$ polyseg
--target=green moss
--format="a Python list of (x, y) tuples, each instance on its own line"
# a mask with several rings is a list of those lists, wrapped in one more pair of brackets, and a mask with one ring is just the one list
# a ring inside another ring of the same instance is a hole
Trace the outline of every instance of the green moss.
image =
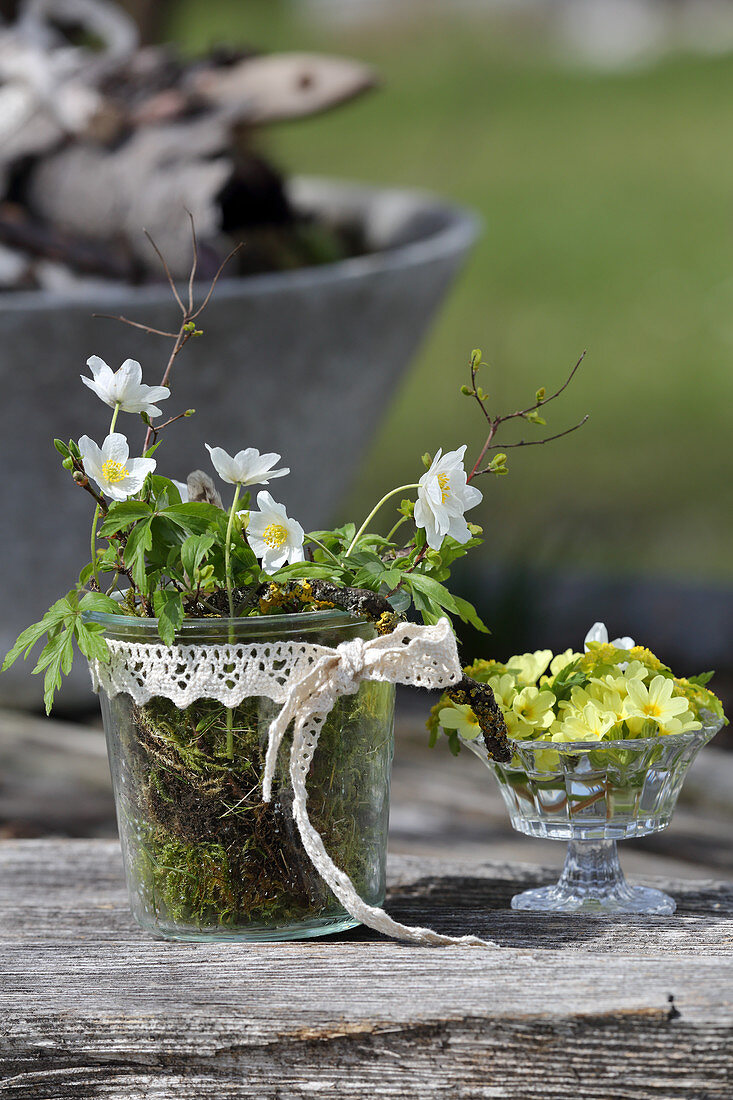
[[(204, 699), (183, 710), (159, 697), (140, 707), (129, 704), (131, 721), (122, 724), (129, 779), (124, 823), (134, 860), (134, 871), (145, 907), (162, 919), (200, 929), (258, 924), (282, 925), (317, 916), (340, 915), (341, 907), (316, 872), (303, 849), (291, 813), (292, 796), (287, 775), (290, 745), (289, 735), (281, 748), (271, 803), (262, 802), (261, 783), (269, 724), (278, 707), (266, 699), (248, 699), (232, 713), (234, 751), (230, 760), (227, 754), (227, 709), (215, 702)], [(339, 700), (323, 727), (309, 778), (308, 812), (335, 863), (351, 877), (358, 891), (369, 901), (380, 902), (383, 885), (382, 852), (387, 824), (386, 803), (391, 755), (391, 687), (368, 682), (357, 695)]]

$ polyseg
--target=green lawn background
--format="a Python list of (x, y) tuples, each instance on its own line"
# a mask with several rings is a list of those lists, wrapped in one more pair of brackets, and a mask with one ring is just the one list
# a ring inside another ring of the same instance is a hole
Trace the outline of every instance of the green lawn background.
[(649, 70), (603, 75), (558, 65), (532, 34), (519, 35), (489, 21), (425, 21), (355, 30), (304, 26), (275, 0), (180, 0), (170, 33), (192, 51), (217, 41), (248, 41), (269, 48), (339, 51), (374, 63), (384, 78), (383, 90), (335, 113), (270, 131), (267, 144), (279, 163), (293, 171), (431, 189), (481, 211), (486, 233), (406, 381), (398, 391), (344, 513), (357, 518), (384, 489), (415, 478), (423, 451), (481, 441), (480, 415), (459, 393), (469, 349), (478, 344), (493, 367), (482, 382), (504, 410), (527, 401), (539, 385), (558, 386), (580, 351), (588, 347), (588, 359), (572, 391), (548, 410), (549, 430), (561, 430), (587, 411), (592, 419), (582, 431), (549, 446), (510, 451), (510, 477), (484, 481), (485, 500), (473, 517), (486, 528), (486, 552), (495, 560), (539, 566), (722, 580), (732, 577), (731, 430), (733, 400), (733, 58), (675, 57)]

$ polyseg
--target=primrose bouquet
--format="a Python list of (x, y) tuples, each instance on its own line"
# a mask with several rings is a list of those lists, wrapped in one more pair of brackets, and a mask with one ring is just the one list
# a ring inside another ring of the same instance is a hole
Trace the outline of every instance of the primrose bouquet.
[[(481, 543), (481, 529), (465, 517), (483, 499), (476, 480), (506, 473), (506, 455), (496, 442), (497, 429), (508, 419), (544, 425), (540, 410), (563, 391), (579, 366), (554, 394), (539, 390), (527, 407), (505, 416), (492, 413), (476, 375), (484, 368), (480, 351), (473, 351), (465, 394), (478, 405), (487, 423), (486, 442), (467, 468), (465, 446), (426, 456), (412, 483), (387, 491), (361, 523), (308, 532), (272, 494), (289, 472), (279, 456), (246, 446), (234, 453), (207, 442), (208, 465), (177, 481), (163, 460), (166, 435), (191, 409), (163, 418), (160, 406), (172, 398), (172, 367), (189, 340), (202, 336), (196, 324), (217, 280), (200, 306), (195, 304), (196, 240), (187, 294), (169, 280), (181, 313), (180, 325), (168, 333), (173, 345), (159, 385), (145, 384), (140, 364), (128, 358), (117, 371), (93, 355), (81, 382), (112, 411), (105, 439), (54, 440), (72, 483), (91, 498), (90, 556), (73, 588), (22, 634), (5, 659), (3, 669), (44, 642), (34, 672), (44, 674), (47, 709), (78, 651), (87, 659), (102, 705), (132, 909), (139, 922), (155, 934), (177, 939), (280, 939), (316, 935), (364, 921), (399, 935), (404, 932), (376, 908), (384, 895), (394, 682), (446, 687), (456, 704), (473, 708), (491, 755), (509, 759), (505, 724), (489, 685), (461, 673), (450, 617), (485, 628), (472, 606), (446, 588), (453, 562)], [(509, 443), (507, 447), (547, 442), (552, 436)], [(141, 430), (139, 450), (127, 438), (136, 426)], [(397, 507), (383, 523), (388, 502)]]
[[(609, 641), (605, 624), (596, 622), (586, 637), (583, 654), (569, 650), (555, 656), (549, 649), (513, 656), (503, 663), (493, 660), (479, 660), (465, 670), (468, 675), (489, 685), (502, 712), (510, 738), (516, 741), (545, 741), (557, 744), (577, 742), (604, 742), (673, 735), (701, 729), (706, 719), (724, 719), (721, 701), (705, 686), (714, 673), (705, 673), (687, 678), (676, 677), (650, 650), (625, 637)], [(443, 699), (433, 710), (429, 724), (433, 744), (441, 728), (447, 734), (452, 751), (458, 753), (461, 739), (471, 741), (481, 734), (472, 707)], [(546, 761), (557, 760), (557, 753), (546, 756)]]
[(726, 721), (720, 701), (706, 685), (713, 673), (679, 678), (648, 649), (626, 636), (609, 641), (605, 624), (596, 622), (586, 637), (583, 653), (568, 650), (555, 656), (549, 649), (513, 656), (504, 663), (480, 659), (464, 671), (469, 676), (491, 687), (512, 741), (510, 760), (490, 759), (483, 744), (477, 716), (470, 704), (443, 696), (427, 721), (434, 745), (442, 729), (454, 754), (465, 744), (494, 772), (515, 829), (530, 835), (570, 841), (564, 874), (556, 885), (526, 892), (513, 899), (514, 908), (569, 911), (673, 913), (674, 901), (658, 891), (626, 885), (614, 847), (617, 840), (658, 831), (668, 826), (688, 765)]

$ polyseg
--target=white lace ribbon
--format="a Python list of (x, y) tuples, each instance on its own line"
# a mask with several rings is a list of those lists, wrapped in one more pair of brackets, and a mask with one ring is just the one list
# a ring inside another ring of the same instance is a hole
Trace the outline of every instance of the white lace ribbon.
[(367, 926), (395, 938), (429, 945), (468, 944), (496, 946), (475, 936), (449, 937), (426, 928), (405, 926), (361, 898), (347, 874), (335, 866), (307, 813), (307, 777), (324, 720), (340, 696), (356, 693), (363, 681), (369, 680), (445, 689), (463, 677), (451, 623), (444, 617), (435, 627), (403, 623), (388, 635), (367, 641), (356, 638), (334, 648), (300, 642), (178, 646), (109, 641), (110, 663), (92, 660), (90, 669), (95, 690), (103, 689), (110, 697), (127, 692), (139, 705), (162, 695), (183, 708), (199, 698), (213, 698), (231, 708), (250, 696), (266, 696), (284, 705), (270, 726), (263, 782), (263, 800), (269, 803), (279, 748), (291, 721), (294, 725), (289, 767), (293, 796), (293, 814), (304, 847), (318, 873), (350, 915)]

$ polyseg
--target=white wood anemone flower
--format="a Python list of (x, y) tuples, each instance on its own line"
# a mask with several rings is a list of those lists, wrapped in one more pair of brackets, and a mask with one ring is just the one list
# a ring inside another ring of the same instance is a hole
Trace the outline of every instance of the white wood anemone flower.
[[(608, 630), (604, 623), (596, 621), (590, 629), (587, 634), (584, 641), (584, 648), (587, 653), (590, 642), (605, 644), (609, 644)], [(634, 640), (628, 636), (624, 636), (612, 640), (610, 644), (619, 649), (628, 650), (634, 648)]]
[(259, 484), (268, 484), (269, 480), (289, 474), (290, 468), (272, 469), (281, 458), (280, 454), (273, 453), (262, 454), (254, 448), (243, 449), (233, 456), (220, 447), (215, 447), (205, 444), (215, 469), (222, 480), (230, 484), (244, 486)]
[(129, 443), (122, 433), (111, 433), (105, 439), (101, 448), (86, 435), (79, 439), (78, 444), (87, 476), (94, 480), (103, 494), (116, 501), (123, 501), (141, 489), (148, 474), (152, 473), (156, 467), (156, 460), (143, 458), (129, 459)]
[(482, 501), (482, 493), (474, 487), (467, 484), (467, 477), (463, 464), (466, 444), (459, 449), (442, 454), (443, 449), (439, 449), (429, 469), (419, 480), (414, 515), (416, 525), (425, 530), (428, 545), (435, 550), (439, 550), (445, 537), (450, 536), (463, 545), (471, 536), (463, 514)]
[(81, 377), (83, 383), (91, 389), (104, 403), (113, 408), (118, 406), (121, 411), (132, 413), (144, 413), (151, 417), (161, 416), (161, 411), (154, 402), (166, 400), (170, 395), (169, 387), (162, 386), (148, 386), (142, 382), (142, 369), (140, 363), (131, 359), (126, 359), (117, 371), (113, 372), (106, 362), (97, 356), (92, 356), (86, 361), (94, 378)]
[[(247, 526), (247, 538), (254, 553), (261, 561), (263, 570), (269, 572), (279, 569), (284, 565), (304, 560), (303, 542), (304, 538), (304, 529), (298, 522), (288, 517), (284, 505), (275, 502), (270, 493), (262, 490), (257, 496), (258, 512), (250, 511)], [(239, 513), (246, 518), (248, 513)]]

